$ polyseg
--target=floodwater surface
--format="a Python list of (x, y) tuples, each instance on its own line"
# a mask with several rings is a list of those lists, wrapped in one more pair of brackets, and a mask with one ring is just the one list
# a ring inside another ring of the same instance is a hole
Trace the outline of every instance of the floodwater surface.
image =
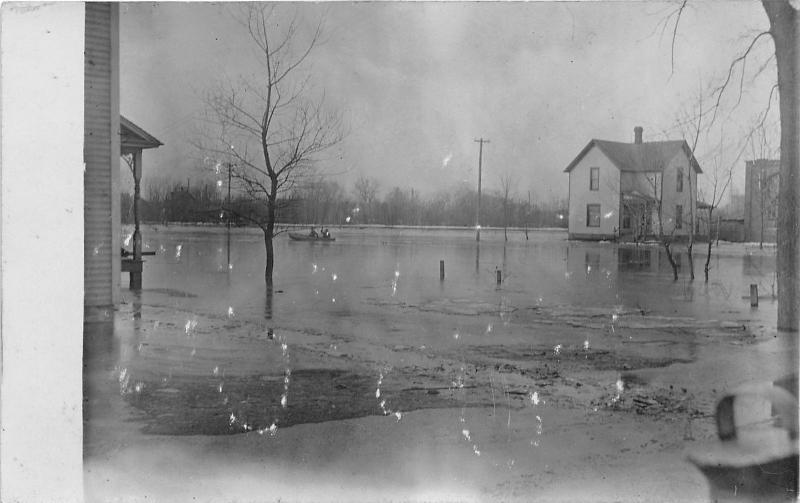
[[(275, 238), (275, 290), (271, 314), (266, 303), (264, 280), (265, 254), (262, 233), (256, 229), (232, 229), (229, 249), (225, 228), (167, 227), (145, 228), (145, 249), (158, 253), (146, 261), (142, 302), (165, 293), (173, 306), (189, 305), (195, 310), (227, 315), (231, 306), (238, 317), (315, 318), (324, 325), (327, 316), (357, 311), (362, 303), (391, 301), (420, 305), (443, 299), (462, 299), (493, 304), (503, 299), (516, 305), (561, 306), (630, 310), (635, 308), (649, 313), (700, 319), (745, 319), (774, 324), (776, 304), (769, 298), (763, 298), (758, 310), (749, 310), (749, 284), (758, 284), (762, 297), (774, 294), (775, 254), (730, 254), (726, 247), (712, 249), (710, 282), (701, 280), (706, 248), (705, 242), (695, 246), (696, 281), (690, 283), (685, 248), (675, 255), (680, 267), (680, 280), (673, 281), (664, 250), (656, 244), (639, 246), (598, 243), (569, 242), (564, 231), (530, 231), (527, 241), (522, 231), (513, 231), (508, 242), (503, 241), (502, 231), (482, 230), (482, 242), (476, 242), (473, 230), (334, 229), (335, 243), (292, 242), (284, 235)], [(445, 260), (445, 281), (440, 281), (440, 263)], [(501, 285), (497, 285), (497, 270), (501, 271)]]
[[(157, 252), (145, 260), (142, 292), (129, 291), (123, 274), (123, 303), (111, 323), (87, 323), (85, 338), (85, 455), (95, 471), (137, 449), (139, 458), (148, 456), (148, 438), (231, 438), (250, 435), (282, 444), (249, 443), (243, 450), (265, 464), (264, 456), (300, 470), (309, 461), (298, 454), (305, 441), (321, 459), (373, 475), (384, 483), (438, 487), (452, 476), (436, 470), (445, 462), (470, 456), (472, 469), (458, 472), (470, 489), (466, 500), (527, 499), (521, 488), (546, 487), (568, 500), (575, 473), (596, 473), (608, 499), (628, 501), (647, 489), (642, 474), (655, 469), (664, 481), (666, 499), (704, 497), (703, 478), (684, 462), (682, 450), (696, 440), (714, 438), (713, 411), (721, 390), (749, 380), (777, 377), (792, 367), (796, 346), (775, 336), (774, 251), (727, 244), (713, 248), (709, 282), (702, 279), (704, 257), (695, 257), (696, 280), (690, 282), (685, 247), (676, 247), (681, 277), (675, 282), (662, 247), (570, 242), (563, 231), (510, 232), (483, 229), (479, 243), (471, 230), (333, 228), (335, 242), (295, 242), (282, 235), (275, 239), (274, 288), (265, 287), (263, 235), (256, 229), (204, 227), (148, 226), (143, 229), (145, 250)], [(358, 423), (334, 444), (325, 432), (372, 416), (394, 423)], [(375, 449), (377, 434), (385, 445), (380, 458), (398, 469), (388, 472), (361, 450)], [(99, 478), (86, 489), (97, 501), (113, 491)], [(750, 308), (749, 285), (756, 284), (763, 295), (757, 308)], [(352, 493), (335, 491), (326, 497), (351, 499)], [(706, 244), (697, 244), (695, 255), (703, 255)], [(415, 466), (424, 453), (426, 470)]]

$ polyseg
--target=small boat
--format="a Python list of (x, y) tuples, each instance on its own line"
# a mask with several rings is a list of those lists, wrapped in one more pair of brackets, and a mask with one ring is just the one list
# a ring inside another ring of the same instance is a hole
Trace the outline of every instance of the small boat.
[(289, 232), (289, 236), (291, 240), (300, 241), (322, 241), (326, 242), (335, 241), (335, 237), (330, 237), (314, 236), (306, 234)]

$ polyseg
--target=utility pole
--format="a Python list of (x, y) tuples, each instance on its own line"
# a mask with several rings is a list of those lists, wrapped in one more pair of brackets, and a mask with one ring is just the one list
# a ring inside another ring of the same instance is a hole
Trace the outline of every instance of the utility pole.
[(231, 245), (231, 178), (231, 164), (232, 163), (228, 162), (228, 183), (227, 204), (228, 208), (226, 214), (227, 212), (227, 270), (230, 271), (231, 267), (230, 251)]
[(481, 185), (482, 163), (482, 148), (484, 143), (489, 143), (491, 141), (481, 138), (473, 141), (480, 143), (479, 150), (479, 159), (478, 182), (478, 196), (477, 203), (476, 226), (476, 241), (480, 241), (480, 222), (481, 200)]

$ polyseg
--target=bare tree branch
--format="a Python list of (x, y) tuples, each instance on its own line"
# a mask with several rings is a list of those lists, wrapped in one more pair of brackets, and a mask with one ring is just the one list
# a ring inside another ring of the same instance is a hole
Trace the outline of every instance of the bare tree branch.
[[(671, 44), (671, 69), (670, 78), (674, 73), (675, 45), (677, 36), (677, 32), (682, 14), (687, 5), (687, 0), (683, 0), (680, 5), (677, 9), (674, 14), (676, 18), (674, 23)], [(673, 15), (671, 13), (670, 17)]]
[(733, 76), (733, 74), (737, 66), (741, 64), (742, 68), (742, 73), (744, 73), (744, 66), (747, 58), (758, 41), (764, 36), (770, 36), (770, 32), (766, 31), (757, 34), (751, 41), (745, 51), (733, 60), (729, 66), (726, 78), (721, 85), (714, 89), (711, 96), (716, 95), (716, 102), (711, 120), (712, 124), (715, 121), (722, 97)]

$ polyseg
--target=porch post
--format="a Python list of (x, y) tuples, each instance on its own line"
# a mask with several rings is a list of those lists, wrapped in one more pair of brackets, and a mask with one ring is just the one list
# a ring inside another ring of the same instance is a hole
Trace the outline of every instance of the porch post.
[(134, 164), (134, 196), (133, 200), (134, 214), (133, 252), (134, 256), (134, 260), (141, 260), (142, 256), (142, 252), (140, 226), (140, 215), (139, 210), (141, 177), (142, 171), (142, 149), (138, 149), (133, 152)]
[(134, 206), (134, 223), (133, 246), (133, 255), (134, 263), (138, 265), (130, 271), (129, 286), (131, 290), (141, 290), (142, 286), (142, 242), (140, 228), (140, 216), (139, 212), (140, 192), (142, 169), (142, 149), (137, 149), (133, 152), (134, 168), (134, 196), (133, 200)]

